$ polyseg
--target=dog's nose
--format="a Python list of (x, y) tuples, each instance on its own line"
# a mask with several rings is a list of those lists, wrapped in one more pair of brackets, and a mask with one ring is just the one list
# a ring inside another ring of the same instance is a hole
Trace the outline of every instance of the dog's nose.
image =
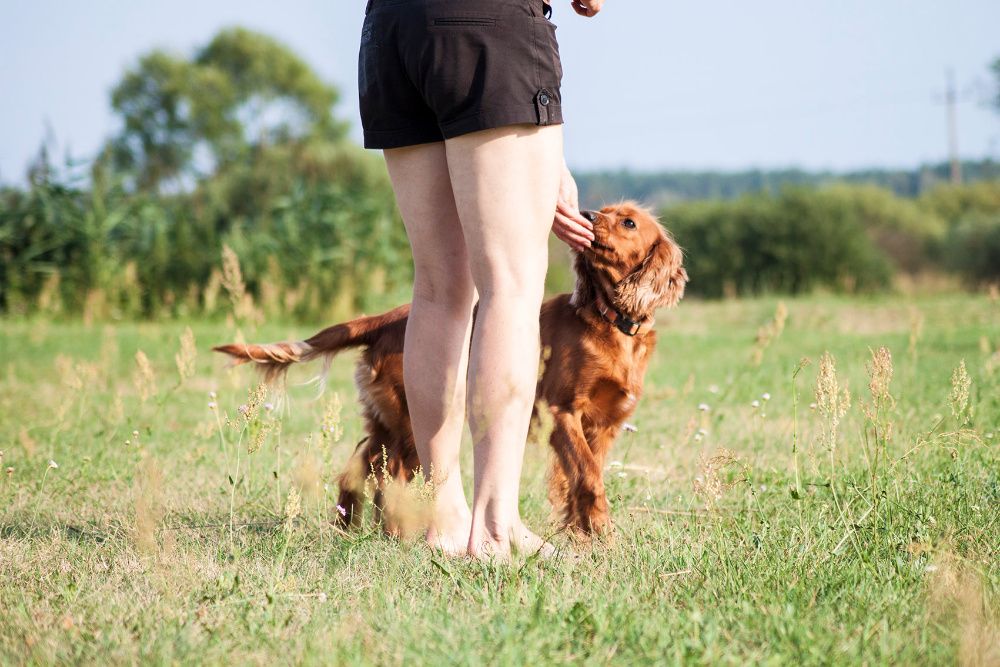
[(598, 214), (597, 212), (589, 210), (584, 210), (586, 211), (581, 211), (581, 215), (586, 219), (592, 223), (596, 221)]

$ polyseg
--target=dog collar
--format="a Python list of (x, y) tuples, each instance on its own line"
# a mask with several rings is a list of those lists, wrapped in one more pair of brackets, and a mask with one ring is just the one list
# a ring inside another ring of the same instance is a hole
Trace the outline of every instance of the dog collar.
[(641, 333), (644, 334), (651, 330), (655, 321), (652, 317), (644, 321), (638, 321), (628, 318), (619, 311), (611, 306), (600, 292), (598, 291), (595, 302), (595, 307), (599, 314), (607, 321), (612, 324), (620, 331), (628, 336), (633, 337)]

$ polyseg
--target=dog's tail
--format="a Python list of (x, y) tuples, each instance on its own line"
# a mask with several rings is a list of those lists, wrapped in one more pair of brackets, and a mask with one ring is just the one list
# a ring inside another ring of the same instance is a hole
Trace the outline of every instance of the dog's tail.
[(370, 344), (379, 337), (386, 328), (405, 319), (409, 312), (409, 305), (404, 305), (378, 316), (363, 317), (329, 327), (303, 341), (262, 344), (234, 343), (217, 346), (212, 349), (230, 356), (235, 366), (251, 362), (256, 363), (266, 382), (271, 383), (282, 378), (292, 364), (323, 358), (329, 363), (336, 354), (343, 350)]

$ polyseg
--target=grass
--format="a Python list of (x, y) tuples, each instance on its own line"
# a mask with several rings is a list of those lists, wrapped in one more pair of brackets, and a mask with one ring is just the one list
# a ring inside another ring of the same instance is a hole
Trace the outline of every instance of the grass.
[[(1000, 459), (1000, 304), (982, 294), (852, 300), (821, 297), (778, 301), (687, 302), (659, 320), (660, 342), (634, 422), (639, 431), (623, 433), (605, 473), (616, 527), (612, 538), (585, 545), (557, 533), (552, 539), (572, 556), (549, 563), (524, 558), (506, 567), (436, 557), (417, 540), (390, 540), (370, 523), (347, 535), (334, 528), (335, 478), (362, 431), (350, 382), (353, 354), (334, 362), (328, 391), (316, 401), (314, 389), (292, 386), (288, 411), (268, 409), (274, 397), (252, 394), (256, 380), (246, 369), (228, 370), (205, 350), (237, 335), (231, 323), (185, 322), (94, 324), (41, 320), (0, 321), (0, 663), (135, 663), (509, 664), (608, 663), (999, 664)], [(532, 445), (526, 459), (521, 504), (529, 525), (553, 532), (545, 495), (546, 449)], [(269, 323), (245, 335), (257, 339), (300, 338), (314, 327)], [(851, 405), (837, 422), (847, 386)]]

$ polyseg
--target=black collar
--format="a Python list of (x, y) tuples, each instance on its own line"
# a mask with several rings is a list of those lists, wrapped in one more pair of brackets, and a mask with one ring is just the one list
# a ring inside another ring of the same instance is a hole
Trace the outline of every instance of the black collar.
[(654, 322), (653, 318), (641, 321), (631, 319), (609, 304), (598, 289), (596, 292), (595, 307), (598, 312), (604, 319), (612, 324), (620, 331), (628, 336), (633, 337), (640, 333), (648, 332), (652, 327)]

